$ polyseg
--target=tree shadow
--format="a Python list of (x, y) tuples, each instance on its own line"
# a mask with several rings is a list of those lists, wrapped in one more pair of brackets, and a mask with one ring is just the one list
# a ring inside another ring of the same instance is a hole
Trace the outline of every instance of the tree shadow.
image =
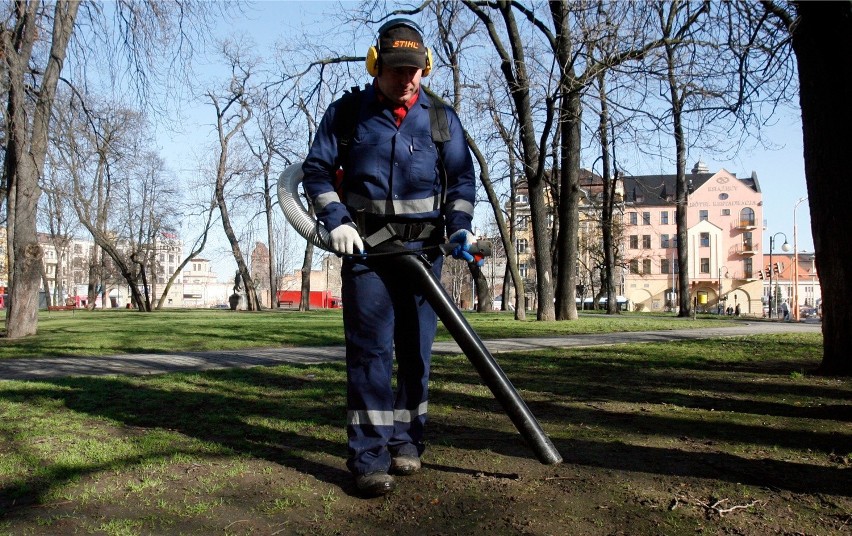
[[(282, 373), (274, 368), (259, 368), (173, 375), (168, 385), (146, 380), (140, 382), (128, 377), (78, 377), (35, 382), (39, 388), (3, 389), (0, 394), (8, 402), (24, 403), (35, 398), (55, 400), (69, 410), (112, 420), (126, 426), (147, 429), (168, 429), (202, 441), (214, 443), (232, 451), (262, 459), (303, 472), (350, 493), (354, 492), (351, 475), (344, 467), (345, 439), (337, 443), (310, 434), (312, 428), (328, 426), (343, 429), (345, 415), (343, 386), (339, 382), (319, 380), (299, 372)], [(110, 468), (134, 465), (165, 456), (182, 453), (176, 450), (172, 452), (159, 451), (102, 463), (50, 468), (45, 477), (26, 478), (0, 488), (0, 512), (6, 514), (30, 504), (37, 503), (51, 490), (75, 479)], [(270, 420), (300, 423), (304, 433), (283, 430), (256, 423)], [(342, 461), (339, 466), (318, 463), (303, 453), (321, 453)], [(247, 391), (247, 386), (269, 392), (265, 397)], [(198, 451), (184, 453), (204, 457)], [(174, 389), (175, 381), (180, 382), (181, 389)], [(27, 446), (16, 445), (23, 453)], [(289, 396), (276, 396), (272, 390)]]

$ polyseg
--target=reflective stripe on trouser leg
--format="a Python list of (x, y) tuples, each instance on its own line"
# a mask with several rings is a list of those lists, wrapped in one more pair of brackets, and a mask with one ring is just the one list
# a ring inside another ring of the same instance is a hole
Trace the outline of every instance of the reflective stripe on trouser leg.
[[(389, 445), (405, 455), (422, 453), (422, 434), (426, 418), (429, 359), (437, 322), (435, 314), (424, 300), (412, 295), (405, 274), (398, 274), (391, 269), (383, 271), (381, 276), (364, 265), (346, 260), (343, 271), (343, 308), (347, 355), (347, 428), (349, 457), (347, 466), (356, 474), (387, 470), (390, 464)], [(394, 339), (396, 339), (398, 360), (398, 392), (395, 397), (391, 387)], [(394, 336), (394, 316), (400, 331)], [(435, 269), (440, 273), (440, 258)]]

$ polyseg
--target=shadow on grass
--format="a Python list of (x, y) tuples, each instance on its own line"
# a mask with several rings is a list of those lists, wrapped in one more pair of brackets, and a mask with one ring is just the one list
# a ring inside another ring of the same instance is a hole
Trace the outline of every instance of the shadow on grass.
[[(329, 426), (342, 429), (346, 411), (343, 405), (344, 387), (340, 382), (311, 379), (299, 374), (297, 366), (290, 374), (277, 373), (271, 367), (176, 375), (169, 384), (158, 387), (157, 379), (139, 381), (126, 377), (81, 377), (35, 382), (42, 388), (5, 389), (0, 394), (7, 402), (22, 403), (39, 398), (59, 401), (68, 410), (109, 419), (126, 426), (144, 429), (165, 429), (217, 445), (232, 452), (267, 460), (311, 475), (350, 492), (352, 476), (343, 468), (318, 463), (305, 453), (322, 453), (342, 459), (345, 455), (345, 444), (322, 439), (310, 434), (312, 427)], [(50, 468), (45, 477), (26, 479), (0, 488), (0, 513), (6, 514), (25, 506), (39, 503), (50, 490), (84, 476), (108, 469), (120, 469), (184, 452), (178, 449), (171, 452), (158, 451), (102, 463)], [(305, 434), (275, 429), (248, 421), (300, 423)], [(285, 393), (290, 396), (259, 396), (245, 392), (244, 386)]]
[[(849, 387), (784, 380), (805, 361), (739, 363), (637, 360), (617, 356), (618, 351), (581, 351), (582, 358), (505, 353), (499, 358), (511, 378), (528, 396), (529, 407), (550, 433), (566, 463), (619, 471), (653, 473), (669, 477), (697, 477), (807, 493), (852, 494), (852, 470), (805, 463), (758, 454), (778, 447), (845, 454), (851, 453)], [(351, 477), (344, 467), (345, 373), (341, 363), (318, 365), (236, 369), (145, 378), (115, 377), (80, 377), (28, 383), (26, 388), (0, 390), (0, 398), (20, 404), (39, 397), (58, 402), (63, 408), (142, 429), (169, 429), (235, 453), (281, 464), (351, 493)], [(471, 394), (482, 382), (466, 361), (440, 358), (434, 362), (432, 402), (458, 410), (431, 418), (428, 439), (476, 453), (487, 449), (508, 456), (535, 459), (493, 399)], [(87, 475), (110, 469), (119, 470), (182, 451), (155, 451), (102, 463), (53, 467), (42, 477), (28, 477), (0, 488), (0, 510), (4, 515), (40, 501), (51, 489)], [(641, 404), (676, 404), (701, 414), (641, 412)], [(668, 441), (671, 447), (632, 445), (629, 438), (637, 433)], [(712, 445), (717, 440), (741, 445), (751, 454), (724, 452)], [(314, 430), (322, 426), (340, 430), (340, 441), (324, 438)], [(762, 423), (758, 415), (807, 421)], [(341, 461), (338, 465), (318, 462), (316, 452)], [(436, 465), (431, 468), (451, 472), (471, 472), (467, 469)], [(800, 406), (795, 402), (815, 398), (822, 405)], [(701, 448), (686, 448), (686, 442), (703, 442)], [(576, 433), (584, 424), (593, 424), (593, 430)], [(32, 446), (12, 445), (24, 452)], [(448, 382), (460, 384), (450, 390)]]

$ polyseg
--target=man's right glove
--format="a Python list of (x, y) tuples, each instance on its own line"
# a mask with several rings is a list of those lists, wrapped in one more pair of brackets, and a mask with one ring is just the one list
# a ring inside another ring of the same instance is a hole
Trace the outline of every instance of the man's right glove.
[(353, 255), (357, 252), (359, 253), (363, 252), (364, 248), (362, 240), (355, 225), (351, 223), (347, 223), (334, 228), (330, 233), (331, 246), (338, 254)]
[(474, 256), (469, 253), (469, 248), (477, 242), (476, 237), (470, 232), (464, 229), (460, 229), (452, 234), (449, 238), (449, 242), (457, 244), (452, 251), (452, 256), (457, 259), (463, 259), (468, 262), (475, 262)]

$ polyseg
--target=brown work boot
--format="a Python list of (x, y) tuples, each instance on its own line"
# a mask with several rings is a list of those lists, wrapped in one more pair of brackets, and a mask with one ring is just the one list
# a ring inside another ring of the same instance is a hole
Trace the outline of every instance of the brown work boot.
[(418, 456), (412, 456), (400, 455), (392, 458), (391, 467), (391, 472), (398, 475), (405, 476), (411, 475), (421, 470), (421, 462)]
[(363, 495), (372, 497), (384, 495), (390, 492), (394, 489), (395, 485), (393, 477), (386, 472), (380, 471), (370, 473), (356, 476), (356, 485), (358, 489)]

